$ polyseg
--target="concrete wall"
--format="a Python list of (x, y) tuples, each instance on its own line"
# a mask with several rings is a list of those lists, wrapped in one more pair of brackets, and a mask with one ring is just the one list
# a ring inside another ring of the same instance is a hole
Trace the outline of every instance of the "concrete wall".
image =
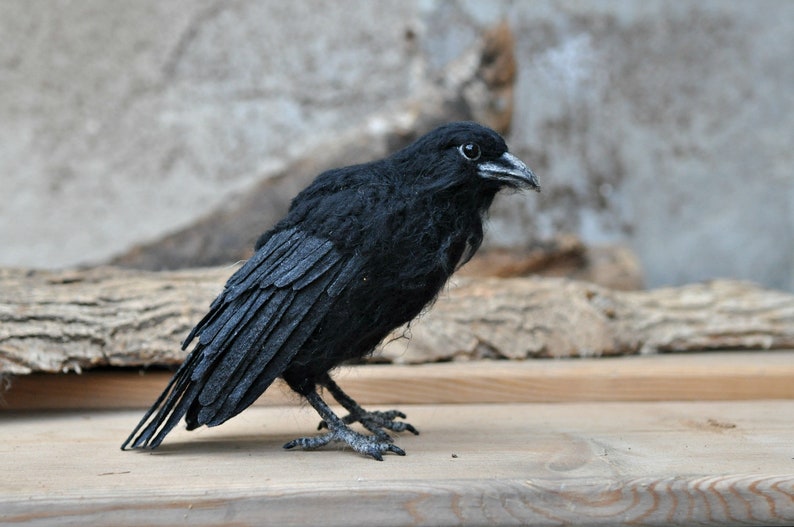
[(369, 115), (415, 96), (422, 81), (459, 55), (483, 30), (506, 17), (515, 32), (519, 67), (511, 146), (541, 177), (545, 192), (538, 197), (512, 196), (499, 200), (489, 230), (489, 244), (513, 244), (562, 231), (577, 232), (589, 242), (626, 242), (639, 253), (651, 285), (672, 284), (723, 276), (745, 278), (794, 291), (794, 3), (782, 1), (445, 2), (434, 0), (408, 2), (142, 1), (137, 2), (6, 0), (0, 5), (0, 175), (0, 265), (57, 267), (101, 261), (130, 247), (186, 225), (257, 180), (266, 167)]

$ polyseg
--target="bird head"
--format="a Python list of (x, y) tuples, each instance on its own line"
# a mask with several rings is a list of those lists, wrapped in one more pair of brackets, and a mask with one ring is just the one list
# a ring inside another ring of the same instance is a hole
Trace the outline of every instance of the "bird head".
[(426, 180), (431, 187), (440, 188), (447, 188), (459, 185), (475, 186), (497, 191), (503, 188), (510, 188), (520, 190), (530, 189), (540, 191), (540, 185), (537, 176), (518, 158), (509, 152), (504, 139), (496, 132), (486, 127), (473, 122), (457, 122), (444, 125), (430, 132), (394, 156), (402, 158), (416, 167), (421, 178)]

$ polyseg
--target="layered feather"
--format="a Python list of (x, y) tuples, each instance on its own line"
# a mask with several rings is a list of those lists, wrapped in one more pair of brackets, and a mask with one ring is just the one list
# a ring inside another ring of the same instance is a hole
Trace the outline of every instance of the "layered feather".
[(308, 234), (296, 227), (275, 232), (259, 249), (228, 281), (223, 291), (212, 304), (208, 313), (191, 332), (183, 344), (183, 350), (196, 338), (198, 342), (159, 398), (122, 446), (155, 448), (184, 415), (189, 430), (202, 425), (215, 426), (238, 414), (257, 398), (282, 374), (298, 351), (326, 316), (340, 293), (360, 270), (361, 259), (354, 256), (343, 258), (330, 241)]

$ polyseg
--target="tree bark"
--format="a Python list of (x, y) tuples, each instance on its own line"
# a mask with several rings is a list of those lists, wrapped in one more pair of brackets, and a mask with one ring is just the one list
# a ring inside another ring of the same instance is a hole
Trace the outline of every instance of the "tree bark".
[[(439, 298), (432, 308), (407, 328), (400, 329), (371, 360), (405, 363), (492, 358), (521, 359), (535, 357), (592, 356), (725, 349), (769, 349), (794, 347), (794, 295), (762, 289), (748, 283), (722, 281), (646, 291), (615, 291), (584, 282), (550, 278), (458, 278)], [(225, 267), (162, 272), (126, 270), (109, 267), (55, 272), (0, 269), (0, 373), (57, 372), (109, 366), (132, 367), (178, 364), (187, 353), (180, 349), (180, 342), (202, 315), (235, 267)]]
[(750, 283), (723, 280), (671, 288), (637, 291), (616, 291), (585, 282), (548, 278), (525, 278), (503, 279), (489, 278), (462, 282), (440, 298), (432, 310), (409, 328), (410, 340), (400, 339), (385, 344), (383, 355), (388, 361), (410, 363), (457, 359), (559, 357), (603, 356), (736, 349), (778, 349), (794, 347), (794, 295), (763, 289)]

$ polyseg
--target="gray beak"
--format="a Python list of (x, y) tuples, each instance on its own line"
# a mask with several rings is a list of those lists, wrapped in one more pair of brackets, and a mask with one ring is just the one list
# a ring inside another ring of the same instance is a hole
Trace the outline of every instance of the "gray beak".
[(486, 162), (479, 165), (478, 172), (481, 178), (499, 181), (506, 186), (519, 189), (532, 189), (540, 192), (540, 185), (537, 176), (518, 158), (506, 151), (501, 157), (493, 161)]

